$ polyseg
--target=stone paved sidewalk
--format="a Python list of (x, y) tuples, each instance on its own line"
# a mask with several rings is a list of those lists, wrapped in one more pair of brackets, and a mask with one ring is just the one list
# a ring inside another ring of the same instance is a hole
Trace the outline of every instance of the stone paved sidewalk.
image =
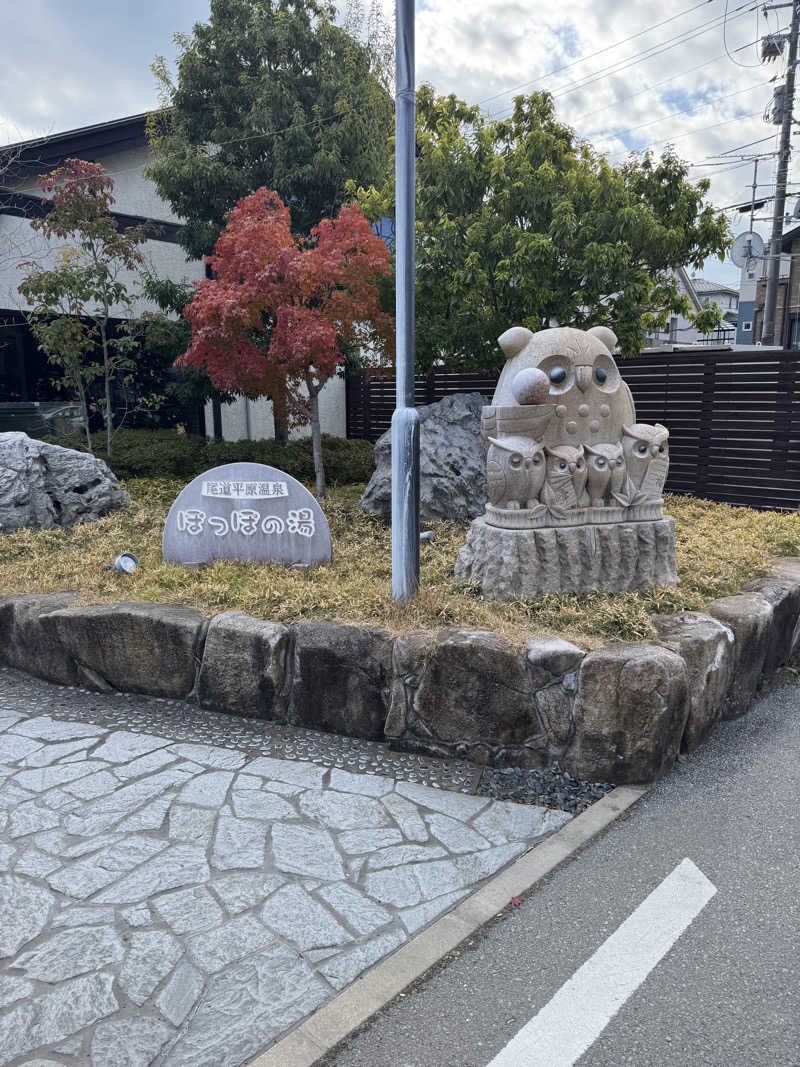
[[(563, 812), (505, 803), (384, 776), (358, 773), (317, 762), (254, 754), (248, 744), (210, 744), (186, 740), (185, 725), (168, 715), (157, 731), (158, 702), (108, 696), (113, 724), (78, 720), (73, 703), (100, 699), (68, 690), (74, 713), (59, 715), (65, 691), (0, 670), (0, 1065), (35, 1063), (96, 1067), (232, 1067), (243, 1064), (530, 846), (570, 818)], [(142, 708), (149, 708), (149, 729), (142, 727)]]

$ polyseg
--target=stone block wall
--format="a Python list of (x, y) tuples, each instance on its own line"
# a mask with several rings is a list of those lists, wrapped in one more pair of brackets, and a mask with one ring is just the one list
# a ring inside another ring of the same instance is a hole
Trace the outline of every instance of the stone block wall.
[(487, 764), (542, 768), (556, 763), (578, 778), (621, 783), (649, 782), (665, 772), (681, 751), (693, 751), (721, 720), (746, 714), (760, 685), (789, 662), (800, 641), (800, 558), (776, 560), (770, 574), (736, 595), (714, 601), (706, 612), (653, 617), (657, 638), (651, 643), (613, 643), (588, 653), (557, 637), (533, 637), (520, 649), (491, 632), (454, 629), (393, 637), (379, 630), (324, 622), (301, 622), (289, 627), (228, 611), (209, 620), (193, 608), (139, 603), (84, 605), (72, 594), (18, 595), (0, 598), (0, 664), (32, 673), (56, 683), (193, 700), (210, 709), (370, 739), (385, 739), (396, 748), (436, 755), (456, 756)]

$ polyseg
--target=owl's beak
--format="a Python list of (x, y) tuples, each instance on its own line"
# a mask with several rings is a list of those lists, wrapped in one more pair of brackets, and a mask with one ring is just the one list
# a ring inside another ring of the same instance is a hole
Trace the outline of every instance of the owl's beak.
[(592, 367), (586, 366), (578, 366), (576, 369), (576, 381), (579, 388), (582, 392), (585, 392), (591, 382), (592, 376)]

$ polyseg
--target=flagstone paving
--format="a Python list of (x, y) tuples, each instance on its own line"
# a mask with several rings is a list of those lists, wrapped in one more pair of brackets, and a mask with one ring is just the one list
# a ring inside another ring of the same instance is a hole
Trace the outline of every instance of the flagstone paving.
[[(283, 728), (276, 747), (260, 725), (213, 715), (191, 721), (197, 710), (170, 702), (171, 713), (159, 717), (163, 702), (67, 690), (0, 669), (0, 1064), (17, 1066), (41, 1061), (73, 1067), (231, 1067), (246, 1063), (310, 1013), (570, 816), (560, 811), (521, 806), (440, 788), (443, 783), (467, 790), (471, 775), (454, 761), (408, 761), (373, 746), (366, 762), (397, 770), (396, 777), (353, 772), (352, 742)], [(275, 747), (311, 759), (275, 758)]]

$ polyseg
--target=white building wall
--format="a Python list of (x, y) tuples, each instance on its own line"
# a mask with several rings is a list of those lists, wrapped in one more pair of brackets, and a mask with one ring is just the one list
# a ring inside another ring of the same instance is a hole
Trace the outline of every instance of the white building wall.
[[(239, 396), (232, 404), (221, 406), (223, 438), (227, 441), (273, 439), (275, 434), (271, 401), (263, 397), (253, 400)], [(336, 375), (327, 382), (319, 394), (320, 420), (322, 433), (342, 437), (346, 437), (346, 406), (345, 379)], [(310, 436), (310, 426), (305, 424), (291, 431), (290, 438), (296, 439)], [(211, 402), (206, 405), (206, 425), (209, 436), (213, 435), (213, 414)]]

